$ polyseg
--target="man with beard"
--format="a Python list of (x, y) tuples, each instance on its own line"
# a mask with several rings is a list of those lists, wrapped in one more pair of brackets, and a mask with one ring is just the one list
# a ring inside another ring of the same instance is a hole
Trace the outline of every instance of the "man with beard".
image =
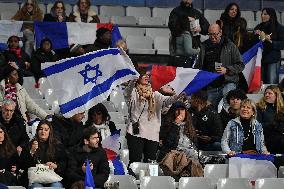
[(193, 38), (193, 47), (196, 48), (201, 45), (200, 44), (200, 35), (196, 35), (194, 34), (199, 33), (203, 35), (207, 35), (208, 32), (209, 24), (205, 17), (198, 10), (193, 8), (193, 3), (192, 5), (193, 0), (182, 0), (179, 6), (173, 9), (171, 13), (170, 14), (168, 25), (170, 30), (171, 30), (171, 35), (173, 36), (177, 35), (176, 32), (179, 28), (178, 23), (181, 23), (181, 19), (184, 17), (188, 17), (189, 21), (199, 20), (199, 26), (192, 28)]
[(71, 182), (70, 184), (80, 181), (84, 181), (86, 170), (86, 160), (90, 160), (90, 167), (94, 180), (96, 187), (103, 188), (104, 184), (107, 180), (110, 173), (109, 165), (106, 154), (103, 148), (99, 147), (99, 135), (98, 130), (94, 127), (89, 127), (84, 130), (83, 139), (83, 145), (75, 147), (72, 151), (71, 156), (69, 156), (67, 171), (67, 180)]

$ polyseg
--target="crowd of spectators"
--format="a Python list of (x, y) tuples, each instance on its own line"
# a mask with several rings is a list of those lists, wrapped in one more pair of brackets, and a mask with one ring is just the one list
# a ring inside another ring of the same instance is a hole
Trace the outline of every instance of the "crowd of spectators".
[[(284, 48), (284, 28), (277, 20), (275, 10), (270, 8), (264, 8), (261, 15), (262, 23), (257, 26), (252, 34), (247, 31), (245, 19), (241, 17), (240, 7), (235, 3), (229, 4), (216, 23), (210, 25), (201, 13), (193, 7), (192, 0), (182, 0), (180, 5), (171, 12), (169, 20), (169, 27), (171, 31), (170, 48), (171, 55), (177, 63), (173, 66), (192, 67), (222, 75), (203, 89), (192, 94), (190, 99), (183, 93), (177, 94), (169, 87), (165, 87), (159, 91), (153, 91), (150, 82), (151, 72), (143, 69), (138, 69), (140, 76), (138, 80), (130, 81), (124, 92), (129, 109), (126, 138), (129, 151), (129, 163), (136, 162), (162, 161), (167, 154), (174, 150), (182, 151), (188, 157), (198, 161), (198, 151), (222, 151), (231, 156), (237, 153), (262, 154), (277, 153), (284, 154), (284, 115), (283, 86), (270, 85), (265, 89), (263, 98), (258, 102), (254, 102), (246, 96), (247, 86), (239, 88), (242, 83), (244, 66), (241, 55), (260, 39), (264, 45), (262, 63), (263, 82), (271, 84), (278, 84), (278, 75), (281, 57), (280, 50)], [(46, 165), (64, 179), (60, 182), (46, 183), (30, 183), (30, 188), (45, 186), (70, 188), (72, 184), (79, 185), (84, 178), (86, 170), (86, 159), (89, 159), (96, 186), (103, 187), (110, 173), (107, 154), (102, 147), (101, 141), (117, 130), (105, 106), (100, 103), (88, 110), (88, 120), (84, 124), (85, 112), (78, 113), (67, 119), (61, 115), (49, 115), (34, 102), (23, 87), (23, 77), (34, 76), (36, 81), (45, 76), (40, 69), (42, 63), (55, 61), (65, 57), (76, 56), (89, 52), (110, 47), (111, 43), (111, 31), (105, 27), (97, 30), (95, 43), (84, 46), (75, 43), (68, 49), (54, 50), (50, 38), (42, 40), (39, 48), (34, 50), (33, 24), (25, 23), (23, 27), (24, 35), (24, 50), (21, 45), (21, 39), (17, 36), (11, 36), (7, 41), (8, 49), (1, 53), (0, 60), (1, 71), (0, 100), (1, 111), (0, 122), (0, 170), (5, 170), (5, 177), (0, 176), (0, 183), (8, 185), (22, 185), (28, 187), (28, 169), (39, 163)], [(71, 14), (66, 15), (63, 1), (56, 1), (49, 14), (43, 16), (35, 0), (27, 0), (21, 8), (12, 19), (27, 21), (76, 22), (99, 23), (99, 17), (91, 8), (90, 0), (79, 0)], [(38, 116), (41, 120), (37, 128), (35, 136), (30, 140), (28, 136), (27, 123), (29, 119), (28, 113), (32, 113)], [(127, 44), (123, 41), (119, 41), (118, 46), (127, 50)], [(223, 97), (223, 105), (221, 111), (217, 112), (218, 105)], [(208, 39), (201, 43), (200, 35), (209, 35)], [(284, 164), (283, 159), (279, 159), (277, 166)], [(20, 177), (13, 176), (20, 173)]]

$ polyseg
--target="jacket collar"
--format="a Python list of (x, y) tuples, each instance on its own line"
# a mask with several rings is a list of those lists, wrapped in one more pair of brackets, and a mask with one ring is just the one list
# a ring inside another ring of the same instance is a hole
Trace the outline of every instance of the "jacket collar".
[[(77, 22), (81, 22), (81, 18), (79, 10), (79, 8), (76, 4), (73, 9), (74, 13), (73, 11), (73, 15), (75, 16), (75, 21)], [(87, 21), (88, 23), (93, 20), (93, 16), (96, 16), (97, 15), (95, 11), (93, 11), (90, 7), (88, 11), (88, 16)]]

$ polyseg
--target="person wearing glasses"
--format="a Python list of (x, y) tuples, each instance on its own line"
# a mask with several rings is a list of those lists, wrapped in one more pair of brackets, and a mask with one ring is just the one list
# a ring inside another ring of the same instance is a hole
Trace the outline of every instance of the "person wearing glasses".
[(222, 75), (209, 84), (206, 88), (208, 95), (208, 99), (213, 105), (215, 110), (217, 110), (218, 104), (223, 97), (231, 90), (235, 89), (239, 79), (239, 73), (243, 71), (244, 65), (242, 61), (241, 55), (238, 49), (233, 42), (226, 37), (222, 35), (222, 30), (218, 24), (211, 24), (208, 30), (209, 39), (202, 43), (201, 48), (197, 62), (194, 66), (194, 68), (216, 73)]
[(66, 16), (66, 12), (64, 11), (66, 11), (65, 7), (64, 2), (59, 0), (60, 1), (55, 1), (54, 5), (53, 6), (50, 11), (50, 13), (44, 15), (44, 17), (43, 21), (50, 22), (64, 22), (68, 21), (68, 17)]
[(43, 16), (42, 9), (41, 11), (36, 0), (26, 0), (24, 4), (20, 10), (18, 10), (16, 14), (11, 18), (12, 20), (21, 21), (31, 21), (31, 22), (23, 24), (23, 30), (25, 45), (25, 50), (28, 55), (32, 55), (31, 54), (33, 50), (34, 43), (33, 22), (36, 21), (41, 21), (43, 20)]

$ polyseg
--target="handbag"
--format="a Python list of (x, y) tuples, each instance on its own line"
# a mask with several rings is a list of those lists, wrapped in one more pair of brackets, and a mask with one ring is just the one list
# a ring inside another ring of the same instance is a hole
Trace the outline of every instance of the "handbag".
[(61, 181), (63, 178), (54, 172), (54, 170), (49, 168), (50, 167), (43, 164), (37, 164), (36, 167), (30, 167), (28, 170), (28, 174), (29, 184), (35, 183), (48, 184)]

